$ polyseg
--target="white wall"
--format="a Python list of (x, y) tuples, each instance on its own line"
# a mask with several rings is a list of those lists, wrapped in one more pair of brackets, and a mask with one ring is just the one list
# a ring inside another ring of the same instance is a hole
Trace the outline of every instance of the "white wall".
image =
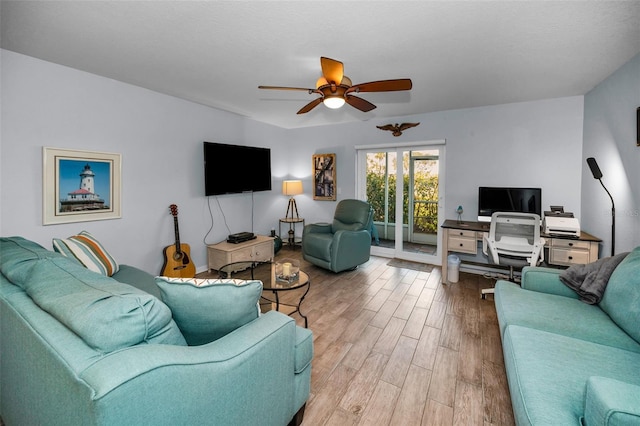
[[(192, 255), (199, 270), (206, 266), (206, 252), (203, 239), (211, 226), (209, 205), (213, 213), (213, 228), (206, 241), (212, 243), (224, 239), (229, 233), (249, 230), (263, 234), (278, 226), (278, 218), (285, 215), (287, 198), (280, 193), (281, 180), (288, 178), (303, 178), (306, 194), (296, 197), (300, 214), (309, 223), (331, 219), (335, 202), (313, 201), (311, 194), (311, 155), (315, 153), (337, 153), (338, 199), (354, 197), (355, 145), (446, 139), (446, 218), (454, 218), (457, 205), (465, 206), (464, 219), (474, 220), (477, 209), (477, 187), (483, 185), (534, 186), (543, 188), (543, 205), (560, 204), (580, 216), (580, 193), (582, 162), (583, 97), (573, 97), (434, 113), (393, 119), (289, 130), (263, 124), (235, 115), (83, 72), (2, 50), (2, 123), (0, 153), (0, 235), (21, 235), (50, 248), (50, 238), (67, 236), (85, 229), (101, 240), (120, 262), (138, 266), (152, 273), (159, 272), (162, 262), (162, 249), (173, 242), (173, 227), (168, 205), (175, 202), (179, 208), (181, 240), (191, 245)], [(42, 226), (42, 146), (122, 153), (123, 158), (122, 219), (59, 225)], [(273, 190), (269, 192), (205, 198), (203, 194), (202, 145), (203, 140), (272, 147)], [(417, 120), (421, 125), (396, 138), (377, 129), (376, 125)]]
[[(336, 153), (339, 199), (354, 196), (355, 176), (355, 145), (386, 144), (414, 141), (446, 140), (446, 179), (445, 218), (456, 218), (455, 208), (459, 205), (464, 206), (463, 220), (477, 220), (478, 186), (509, 186), (542, 187), (543, 210), (552, 205), (564, 205), (566, 210), (580, 216), (580, 203), (583, 97), (570, 97), (557, 99), (448, 111), (391, 119), (303, 129), (289, 130), (288, 139), (296, 142), (295, 155), (300, 156), (298, 177), (305, 177), (305, 188), (311, 188), (311, 171), (310, 158), (313, 153)], [(335, 206), (332, 202), (316, 201), (309, 195), (297, 198), (300, 213), (310, 222), (328, 219)], [(420, 122), (419, 126), (405, 131), (400, 137), (394, 137), (390, 132), (378, 130), (375, 126), (397, 122)]]
[(595, 157), (603, 175), (602, 181), (614, 199), (616, 211), (616, 253), (628, 251), (640, 245), (640, 147), (636, 146), (637, 141), (636, 126), (636, 110), (640, 105), (640, 54), (636, 56), (593, 89), (585, 96), (584, 141), (582, 164), (583, 172), (582, 197), (583, 226), (604, 240), (600, 251), (601, 256), (609, 256), (611, 252), (611, 203), (610, 199), (598, 181), (594, 179), (586, 163), (586, 158)]
[[(282, 203), (277, 178), (285, 173), (287, 163), (278, 160), (284, 133), (282, 129), (248, 120), (242, 117), (94, 75), (2, 50), (2, 114), (0, 235), (21, 235), (50, 248), (52, 237), (65, 237), (83, 230), (93, 233), (120, 262), (139, 266), (152, 273), (158, 273), (162, 265), (164, 247), (174, 242), (173, 223), (168, 207), (172, 203), (178, 204), (181, 241), (191, 245), (193, 259), (200, 270), (206, 266), (206, 251), (202, 240), (212, 224), (204, 195), (202, 141), (211, 141), (272, 147), (273, 151), (274, 193), (255, 193), (255, 211), (269, 213), (273, 204)], [(122, 219), (42, 226), (42, 146), (122, 153)], [(252, 229), (252, 198), (249, 193), (209, 199), (215, 222), (207, 243), (219, 242), (230, 233)], [(253, 228), (258, 233), (267, 233), (274, 226), (268, 216), (256, 213)]]

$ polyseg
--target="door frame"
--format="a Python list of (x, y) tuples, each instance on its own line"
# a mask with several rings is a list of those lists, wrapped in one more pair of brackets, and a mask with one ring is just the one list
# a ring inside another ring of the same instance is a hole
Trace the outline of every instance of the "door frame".
[[(404, 151), (417, 151), (421, 149), (428, 150), (439, 149), (438, 194), (438, 224), (442, 223), (445, 219), (446, 206), (445, 199), (446, 139), (433, 140), (398, 143), (362, 145), (355, 145), (356, 153), (355, 157), (356, 163), (355, 171), (356, 195), (358, 199), (366, 200), (366, 176), (363, 172), (366, 168), (366, 152), (394, 151), (400, 153)], [(441, 265), (442, 259), (441, 255), (442, 249), (442, 228), (438, 226), (436, 239), (437, 243), (437, 249), (434, 255), (411, 253), (396, 249), (388, 249), (372, 246), (371, 254), (383, 257), (394, 257), (406, 260)], [(403, 179), (396, 179), (396, 193), (402, 194)], [(402, 212), (402, 197), (396, 197), (396, 212)], [(402, 227), (396, 226), (396, 239), (402, 235)]]

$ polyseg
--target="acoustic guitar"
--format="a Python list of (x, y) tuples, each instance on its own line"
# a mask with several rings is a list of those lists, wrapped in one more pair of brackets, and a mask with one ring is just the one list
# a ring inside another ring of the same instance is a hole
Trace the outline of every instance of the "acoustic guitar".
[(161, 272), (162, 276), (177, 278), (193, 278), (196, 272), (195, 267), (191, 260), (190, 253), (190, 248), (188, 244), (181, 244), (179, 236), (178, 215), (178, 206), (172, 203), (169, 208), (174, 219), (175, 245), (167, 246), (164, 250), (164, 263)]

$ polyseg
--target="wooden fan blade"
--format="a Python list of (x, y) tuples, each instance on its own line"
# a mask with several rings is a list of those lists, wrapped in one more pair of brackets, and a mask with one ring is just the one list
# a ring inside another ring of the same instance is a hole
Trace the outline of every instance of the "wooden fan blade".
[(260, 89), (279, 90), (301, 91), (306, 91), (310, 94), (316, 91), (315, 89), (305, 88), (292, 87), (272, 86), (265, 86), (261, 85), (257, 87)]
[(369, 102), (364, 99), (352, 95), (350, 96), (346, 96), (346, 102), (350, 105), (364, 112), (368, 112), (376, 108), (376, 106)]
[(352, 92), (376, 92), (397, 91), (410, 90), (412, 87), (412, 83), (410, 79), (396, 79), (394, 80), (385, 80), (369, 82), (365, 83), (357, 84), (351, 87), (347, 91), (347, 93)]
[(303, 114), (308, 112), (314, 108), (321, 103), (322, 103), (323, 99), (322, 97), (321, 97), (314, 100), (306, 105), (297, 112), (297, 114)]
[(344, 74), (344, 70), (343, 63), (339, 61), (325, 57), (321, 57), (321, 66), (323, 75), (329, 84), (333, 82), (337, 85), (340, 85), (342, 81)]

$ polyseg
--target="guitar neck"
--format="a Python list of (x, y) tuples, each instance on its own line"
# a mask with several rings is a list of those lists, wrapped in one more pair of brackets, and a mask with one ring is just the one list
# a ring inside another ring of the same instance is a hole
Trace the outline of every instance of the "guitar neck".
[(181, 254), (181, 245), (179, 235), (179, 231), (178, 220), (177, 216), (174, 216), (174, 224), (175, 242), (176, 252)]

